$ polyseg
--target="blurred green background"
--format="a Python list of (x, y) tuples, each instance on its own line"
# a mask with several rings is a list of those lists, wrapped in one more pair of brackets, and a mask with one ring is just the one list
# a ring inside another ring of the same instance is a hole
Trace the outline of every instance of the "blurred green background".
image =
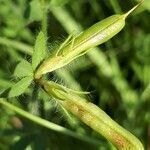
[[(76, 60), (64, 68), (49, 74), (49, 79), (73, 89), (79, 90), (90, 91), (91, 93), (88, 97), (90, 100), (101, 108), (117, 122), (138, 137), (142, 142), (147, 150), (150, 150), (150, 0), (145, 0), (141, 7), (129, 16), (127, 19), (125, 28), (116, 36), (107, 42), (92, 50), (84, 56)], [(15, 150), (77, 150), (100, 150), (115, 149), (112, 145), (102, 137), (93, 131), (88, 127), (72, 116), (75, 121), (73, 125), (68, 122), (59, 105), (40, 90), (38, 99), (34, 102), (31, 95), (32, 89), (32, 85), (22, 96), (8, 100), (15, 105), (29, 112), (74, 131), (77, 134), (81, 134), (86, 137), (88, 136), (91, 140), (80, 139), (73, 138), (54, 131), (43, 128), (5, 108), (0, 105), (0, 150), (6, 150), (10, 149)], [(15, 67), (21, 59), (25, 59), (31, 62), (32, 47), (34, 43), (36, 35), (40, 31), (42, 14), (39, 0), (0, 0), (0, 93), (11, 86), (16, 80), (13, 74)], [(75, 30), (77, 35), (81, 31), (89, 27), (95, 23), (113, 14), (126, 12), (138, 2), (137, 0), (45, 0), (48, 13), (47, 19), (48, 23), (48, 37), (47, 41), (49, 46), (48, 50), (50, 51), (56, 47), (71, 33)]]

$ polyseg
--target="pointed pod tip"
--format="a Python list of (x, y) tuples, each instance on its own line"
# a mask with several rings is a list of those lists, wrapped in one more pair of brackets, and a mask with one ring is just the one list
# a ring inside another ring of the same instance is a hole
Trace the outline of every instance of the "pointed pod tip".
[(144, 1), (145, 0), (141, 0), (140, 2), (127, 12), (124, 14), (124, 18), (125, 18), (130, 14), (141, 5)]

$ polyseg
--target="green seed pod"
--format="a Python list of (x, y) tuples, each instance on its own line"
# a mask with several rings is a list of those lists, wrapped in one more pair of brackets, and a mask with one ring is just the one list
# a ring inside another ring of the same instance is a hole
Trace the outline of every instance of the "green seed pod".
[(51, 72), (66, 65), (76, 58), (85, 54), (89, 49), (99, 45), (105, 42), (114, 36), (119, 32), (120, 32), (125, 25), (125, 20), (127, 16), (141, 4), (140, 2), (139, 4), (132, 8), (131, 10), (126, 13), (122, 15), (114, 15), (107, 18), (95, 24), (88, 29), (83, 32), (78, 36), (70, 41), (71, 36), (64, 42), (56, 52), (55, 54), (51, 56), (43, 62), (36, 72), (35, 74), (35, 78), (38, 79), (44, 74), (50, 72)]
[(84, 99), (79, 98), (81, 97), (71, 96), (67, 95), (65, 101), (62, 101), (62, 103), (63, 107), (69, 111), (82, 121), (87, 125), (97, 132), (103, 136), (108, 140), (119, 150), (144, 150), (142, 143), (132, 134), (128, 131), (122, 127), (110, 118), (105, 112), (95, 105), (89, 102)]
[(45, 91), (51, 96), (55, 97), (56, 99), (61, 100), (60, 102), (64, 108), (73, 114), (79, 119), (84, 122), (84, 123), (103, 136), (113, 144), (117, 149), (122, 150), (144, 150), (143, 146), (139, 140), (132, 134), (114, 121), (102, 110), (98, 107), (92, 103), (87, 101), (86, 99), (80, 96), (80, 95), (73, 92), (69, 89), (56, 83), (49, 81), (50, 82), (41, 80), (40, 83)]

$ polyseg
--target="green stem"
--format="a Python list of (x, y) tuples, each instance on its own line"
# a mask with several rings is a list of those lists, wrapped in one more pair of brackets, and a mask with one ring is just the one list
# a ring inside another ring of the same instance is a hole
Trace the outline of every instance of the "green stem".
[(39, 87), (36, 83), (33, 88), (33, 90), (31, 100), (29, 104), (29, 109), (32, 114), (37, 115), (39, 114), (39, 109), (38, 111), (39, 106), (38, 108), (39, 104), (39, 101), (37, 100), (38, 98)]
[(47, 37), (47, 12), (46, 1), (44, 0), (40, 0), (41, 4), (42, 16), (42, 30), (45, 36)]
[(0, 98), (0, 104), (22, 116), (26, 118), (39, 125), (54, 131), (70, 136), (80, 140), (92, 143), (96, 145), (100, 145), (99, 141), (98, 141), (95, 139), (90, 138), (84, 135), (84, 136), (80, 134), (76, 134), (76, 133), (63, 127), (48, 121), (36, 116), (29, 113), (13, 105), (6, 101), (6, 99)]
[(32, 47), (29, 46), (20, 42), (13, 40), (2, 37), (0, 37), (0, 44), (3, 45), (9, 46), (18, 50), (22, 52), (24, 52), (30, 55), (32, 54)]

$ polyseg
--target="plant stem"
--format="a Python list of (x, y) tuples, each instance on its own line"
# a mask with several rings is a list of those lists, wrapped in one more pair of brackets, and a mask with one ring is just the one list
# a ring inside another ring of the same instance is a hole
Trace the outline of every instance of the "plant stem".
[(100, 145), (99, 141), (98, 141), (95, 139), (90, 138), (84, 135), (84, 136), (80, 134), (76, 134), (76, 133), (63, 127), (48, 121), (36, 116), (29, 113), (13, 105), (6, 101), (6, 99), (0, 98), (0, 104), (6, 107), (20, 115), (26, 118), (39, 125), (47, 128), (60, 133), (73, 137), (80, 140), (92, 143), (96, 145)]
[(42, 16), (42, 30), (45, 36), (46, 38), (47, 36), (47, 12), (46, 1), (44, 0), (40, 0), (41, 4)]
[(0, 44), (8, 46), (16, 49), (22, 51), (20, 52), (24, 52), (30, 55), (32, 54), (32, 47), (29, 46), (23, 43), (13, 40), (2, 37), (0, 37)]
[(38, 115), (39, 113), (38, 109), (39, 107), (38, 108), (39, 104), (39, 101), (36, 99), (38, 99), (38, 95), (39, 87), (35, 82), (35, 86), (34, 84), (32, 95), (31, 100), (29, 104), (29, 109), (32, 114)]

